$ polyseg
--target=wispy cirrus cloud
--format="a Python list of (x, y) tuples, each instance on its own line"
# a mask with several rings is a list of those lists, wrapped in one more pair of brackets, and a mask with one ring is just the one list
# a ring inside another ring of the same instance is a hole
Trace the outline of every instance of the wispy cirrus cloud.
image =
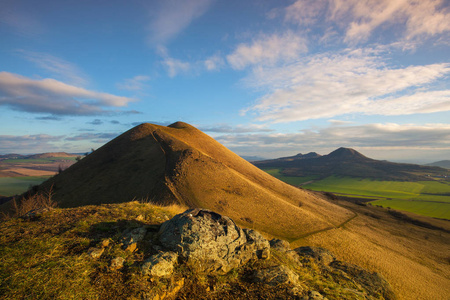
[(238, 45), (234, 52), (227, 56), (227, 60), (232, 68), (240, 70), (248, 66), (265, 64), (263, 65), (272, 65), (276, 63), (297, 59), (301, 53), (305, 53), (307, 50), (306, 40), (298, 35), (290, 31), (289, 31), (281, 35), (276, 34), (270, 35), (261, 35), (258, 39), (253, 40), (251, 44), (242, 44)]
[(207, 126), (199, 126), (198, 129), (202, 131), (208, 132), (221, 133), (241, 133), (262, 132), (273, 132), (274, 130), (266, 127), (265, 125), (259, 125), (255, 124), (243, 125), (232, 126), (225, 124), (219, 124), (221, 125)]
[(245, 113), (249, 111), (254, 112), (258, 121), (283, 122), (288, 122), (322, 118), (329, 118), (346, 114), (387, 115), (402, 115), (437, 112), (450, 110), (450, 90), (433, 90), (432, 84), (450, 74), (450, 64), (446, 63), (400, 68), (391, 67), (384, 62), (382, 52), (371, 49), (359, 49), (355, 50), (345, 50), (334, 54), (327, 53), (307, 56), (288, 65), (279, 66), (254, 68), (245, 82), (251, 86), (263, 89), (267, 93), (254, 104), (242, 112)]
[(111, 108), (122, 108), (136, 100), (131, 98), (93, 91), (71, 85), (52, 79), (46, 79), (38, 80), (32, 79), (8, 72), (0, 72), (0, 105), (9, 107), (14, 110), (23, 111), (33, 113), (47, 113), (53, 115), (98, 115), (125, 112), (119, 109), (112, 110)]
[(50, 76), (55, 79), (58, 79), (67, 83), (79, 86), (86, 86), (88, 83), (88, 76), (81, 71), (76, 65), (58, 57), (49, 54), (23, 50), (17, 50), (16, 53), (17, 53), (27, 60), (34, 63), (40, 68), (48, 72)]
[(151, 79), (149, 76), (143, 75), (138, 75), (131, 78), (126, 79), (122, 82), (118, 83), (116, 85), (119, 89), (133, 91), (141, 91), (147, 88), (148, 87), (147, 82)]
[(148, 41), (154, 46), (162, 45), (178, 35), (182, 31), (189, 26), (191, 22), (205, 13), (214, 1), (215, 0), (193, 0), (189, 1), (177, 0), (167, 0), (158, 2), (158, 7), (150, 12), (151, 14), (151, 20), (149, 28), (149, 34)]

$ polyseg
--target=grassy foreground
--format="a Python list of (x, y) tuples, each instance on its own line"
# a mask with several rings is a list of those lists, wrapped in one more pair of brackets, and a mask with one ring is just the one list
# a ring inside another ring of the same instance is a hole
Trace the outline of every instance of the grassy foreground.
[[(97, 244), (108, 236), (112, 242), (120, 237), (121, 231), (147, 224), (159, 224), (185, 209), (178, 206), (162, 207), (143, 203), (133, 202), (119, 205), (88, 206), (75, 209), (54, 209), (48, 212), (41, 218), (35, 221), (29, 221), (18, 218), (13, 218), (8, 221), (0, 223), (0, 291), (0, 299), (124, 299), (130, 297), (134, 293), (145, 289), (142, 285), (142, 278), (131, 275), (137, 272), (138, 267), (133, 265), (133, 261), (143, 261), (142, 251), (132, 253), (124, 250), (119, 246), (111, 247), (101, 260), (94, 260), (87, 253), (88, 248)], [(112, 271), (102, 271), (108, 269), (110, 258), (121, 257), (125, 259), (125, 267), (131, 271), (124, 274)]]
[[(254, 261), (231, 271), (225, 275), (209, 275), (199, 274), (184, 266), (177, 266), (171, 278), (156, 278), (143, 275), (140, 268), (152, 247), (151, 240), (162, 222), (185, 210), (185, 208), (177, 205), (163, 206), (133, 201), (128, 203), (88, 206), (66, 209), (54, 208), (33, 219), (13, 218), (0, 223), (0, 299), (175, 299), (222, 299), (299, 299), (291, 293), (293, 288), (282, 284), (275, 286), (250, 281), (248, 276), (257, 270), (265, 269), (277, 264), (288, 265), (299, 277), (298, 293), (305, 295), (310, 291), (318, 291), (331, 300), (344, 299), (362, 299), (360, 295), (365, 295), (365, 289), (354, 280), (321, 265), (312, 259), (303, 259), (301, 263), (286, 252), (271, 250), (271, 259)], [(120, 241), (125, 231), (143, 226), (153, 228), (134, 250), (124, 249)], [(104, 247), (100, 257), (94, 258), (88, 252), (93, 247)], [(125, 260), (122, 268), (114, 268), (112, 262), (118, 258)], [(363, 299), (383, 299), (382, 294), (368, 296)]]

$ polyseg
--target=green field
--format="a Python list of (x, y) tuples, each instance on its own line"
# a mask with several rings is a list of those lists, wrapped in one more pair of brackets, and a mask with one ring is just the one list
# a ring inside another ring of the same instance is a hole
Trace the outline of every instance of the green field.
[(309, 176), (299, 177), (285, 176), (280, 173), (280, 169), (266, 169), (264, 171), (286, 183), (297, 186), (316, 179), (318, 177), (316, 176)]
[[(264, 170), (277, 178), (287, 183), (298, 186), (305, 183), (302, 187), (317, 191), (331, 192), (340, 195), (373, 199), (372, 204), (415, 213), (438, 218), (450, 219), (450, 183), (443, 181), (424, 181), (412, 182), (390, 181), (380, 181), (360, 178), (342, 177), (332, 176), (316, 181), (314, 177), (297, 177), (285, 176), (281, 174), (279, 169)], [(312, 180), (313, 182), (307, 183)]]
[(37, 185), (41, 183), (49, 178), (49, 176), (30, 176), (26, 177), (0, 177), (0, 195), (5, 196), (12, 196), (17, 194), (21, 194), (27, 191), (31, 187), (29, 186)]
[(404, 210), (418, 214), (433, 217), (445, 219), (450, 219), (450, 203), (440, 203), (421, 201), (397, 200), (378, 200), (370, 203), (373, 205), (379, 205), (385, 207), (389, 207), (393, 209), (400, 210)]

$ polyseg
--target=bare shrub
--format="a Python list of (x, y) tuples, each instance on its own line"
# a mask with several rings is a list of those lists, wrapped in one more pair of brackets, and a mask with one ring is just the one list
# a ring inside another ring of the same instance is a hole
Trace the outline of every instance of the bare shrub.
[(16, 217), (22, 216), (29, 212), (33, 210), (44, 208), (53, 208), (57, 206), (57, 202), (53, 198), (54, 193), (52, 185), (48, 190), (44, 192), (40, 192), (27, 196), (18, 201), (15, 199), (12, 200), (12, 205), (14, 213)]

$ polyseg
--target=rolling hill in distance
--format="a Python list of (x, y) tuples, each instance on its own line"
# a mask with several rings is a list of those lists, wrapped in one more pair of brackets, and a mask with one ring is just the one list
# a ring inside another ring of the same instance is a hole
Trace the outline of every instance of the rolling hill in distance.
[(307, 176), (314, 175), (322, 177), (334, 176), (345, 176), (369, 178), (379, 180), (389, 180), (410, 181), (427, 180), (431, 177), (450, 176), (449, 170), (434, 166), (425, 166), (413, 164), (397, 163), (372, 159), (367, 157), (353, 149), (342, 147), (326, 155), (322, 156), (314, 152), (303, 155), (299, 154), (294, 156), (253, 162), (253, 164), (263, 169), (277, 168), (282, 169), (281, 174), (288, 176)]
[[(450, 273), (448, 252), (450, 237), (450, 227), (448, 221), (398, 212), (368, 205), (363, 205), (330, 197), (324, 193), (306, 190), (284, 183), (245, 160), (193, 126), (182, 122), (177, 122), (166, 127), (152, 124), (142, 124), (124, 133), (40, 185), (35, 190), (43, 192), (53, 189), (53, 198), (61, 209), (75, 207), (90, 209), (94, 205), (142, 200), (163, 205), (174, 204), (185, 207), (210, 209), (232, 218), (241, 226), (258, 230), (268, 237), (278, 237), (289, 241), (292, 248), (303, 246), (319, 246), (330, 250), (341, 260), (361, 266), (373, 272), (378, 272), (388, 280), (399, 299), (446, 299), (450, 292)], [(423, 176), (423, 170), (441, 170), (440, 168), (424, 167), (419, 175), (413, 167), (399, 168), (397, 164), (372, 160), (353, 150), (341, 148), (328, 155), (320, 156), (314, 153), (268, 161), (266, 166), (272, 168), (274, 163), (286, 164), (313, 161), (328, 161), (327, 168), (333, 171), (332, 162), (348, 162), (352, 172), (365, 171), (370, 166), (370, 174), (381, 174), (380, 166), (389, 166), (394, 177)], [(318, 172), (324, 168), (310, 163), (309, 168)], [(0, 206), (3, 211), (11, 206), (9, 202)], [(66, 210), (70, 216), (72, 210)]]
[(450, 169), (450, 160), (443, 160), (441, 161), (434, 162), (432, 163), (426, 164), (426, 166), (435, 166), (443, 168)]

